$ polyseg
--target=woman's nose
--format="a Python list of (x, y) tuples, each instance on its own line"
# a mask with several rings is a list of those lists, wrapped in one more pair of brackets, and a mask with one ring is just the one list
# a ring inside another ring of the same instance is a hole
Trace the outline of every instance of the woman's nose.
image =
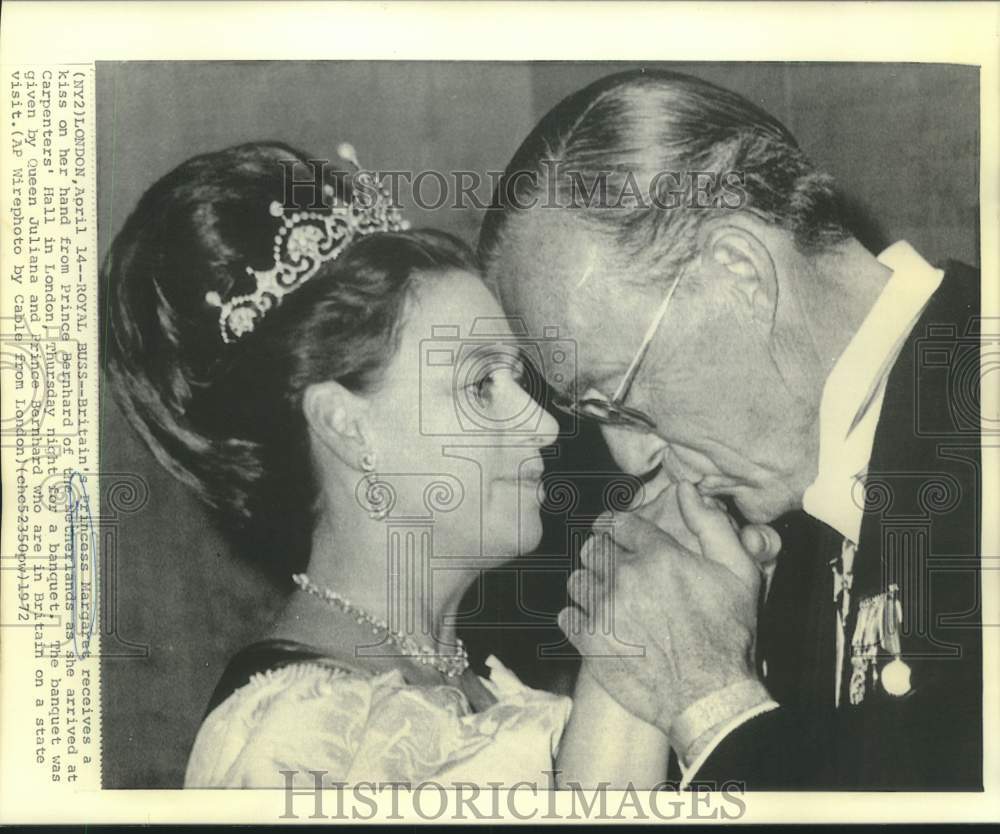
[(540, 412), (538, 429), (535, 436), (537, 444), (540, 448), (552, 444), (556, 440), (559, 430), (559, 426), (556, 418), (540, 405), (538, 407)]
[(512, 400), (513, 413), (524, 415), (516, 431), (521, 434), (529, 433), (540, 448), (552, 444), (558, 435), (559, 428), (556, 419), (527, 391), (519, 384), (514, 383), (510, 389)]

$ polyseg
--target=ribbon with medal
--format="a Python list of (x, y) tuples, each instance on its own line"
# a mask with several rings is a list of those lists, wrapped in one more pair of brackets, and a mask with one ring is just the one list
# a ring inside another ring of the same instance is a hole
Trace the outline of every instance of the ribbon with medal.
[(880, 676), (878, 665), (879, 658), (888, 655), (892, 658), (881, 670), (881, 684), (886, 693), (894, 697), (902, 697), (911, 690), (911, 669), (901, 658), (901, 646), (902, 608), (897, 585), (891, 584), (887, 591), (860, 601), (851, 647), (852, 673), (849, 686), (849, 698), (852, 705), (861, 704), (869, 689), (878, 683)]

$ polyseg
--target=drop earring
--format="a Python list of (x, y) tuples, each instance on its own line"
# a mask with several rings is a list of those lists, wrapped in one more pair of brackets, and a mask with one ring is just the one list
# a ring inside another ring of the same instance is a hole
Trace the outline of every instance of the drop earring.
[(373, 520), (383, 521), (388, 515), (389, 509), (389, 503), (384, 485), (379, 482), (375, 465), (376, 459), (375, 452), (369, 450), (362, 454), (360, 460), (360, 467), (364, 473), (366, 484), (365, 494), (369, 508), (369, 517)]

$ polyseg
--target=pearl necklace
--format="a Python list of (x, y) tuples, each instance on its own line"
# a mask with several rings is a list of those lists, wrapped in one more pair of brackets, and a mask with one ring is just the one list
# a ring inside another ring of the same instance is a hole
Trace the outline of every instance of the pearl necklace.
[(392, 630), (387, 623), (375, 617), (333, 590), (315, 585), (305, 573), (292, 575), (293, 582), (302, 590), (339, 609), (355, 619), (357, 623), (371, 626), (373, 633), (385, 632), (390, 640), (402, 651), (405, 656), (423, 665), (429, 666), (451, 678), (456, 678), (462, 675), (469, 666), (468, 653), (461, 638), (456, 638), (458, 650), (456, 654), (439, 654), (400, 632)]

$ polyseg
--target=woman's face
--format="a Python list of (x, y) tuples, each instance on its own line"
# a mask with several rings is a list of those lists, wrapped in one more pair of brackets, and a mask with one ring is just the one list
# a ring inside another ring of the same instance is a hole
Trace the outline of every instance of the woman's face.
[(542, 534), (539, 509), (542, 460), (538, 450), (554, 441), (558, 424), (522, 387), (519, 352), (501, 308), (477, 275), (462, 271), (416, 276), (416, 287), (404, 316), (398, 352), (377, 390), (368, 396), (378, 479), (387, 483), (395, 493), (395, 502), (385, 523), (402, 521), (423, 532), (431, 528), (433, 556), (466, 559), (470, 568), (485, 567), (536, 547)]

